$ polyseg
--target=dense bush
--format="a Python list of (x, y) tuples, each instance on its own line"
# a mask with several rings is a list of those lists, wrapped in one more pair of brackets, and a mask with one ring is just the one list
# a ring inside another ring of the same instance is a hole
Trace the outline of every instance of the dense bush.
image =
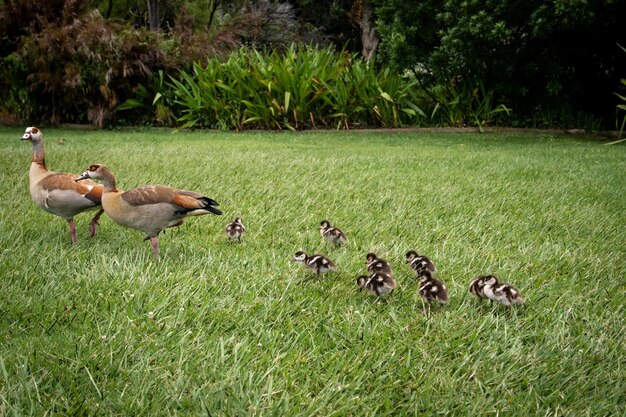
[[(81, 14), (79, 10), (66, 7), (61, 9), (59, 18), (44, 21), (21, 34), (19, 41), (14, 44), (14, 51), (3, 59), (0, 95), (5, 112), (18, 114), (23, 121), (58, 123), (62, 122), (91, 123), (100, 127), (114, 118), (117, 105), (131, 94), (133, 86), (151, 78), (154, 71), (166, 65), (164, 53), (159, 49), (156, 35), (148, 32), (106, 22), (96, 10)], [(66, 6), (77, 3), (68, 1)]]
[[(619, 78), (626, 66), (626, 57), (615, 43), (626, 43), (620, 20), (626, 11), (625, 1), (502, 0), (474, 1), (457, 0), (412, 2), (397, 0), (302, 0), (172, 1), (163, 7), (160, 22), (153, 33), (140, 27), (146, 22), (145, 3), (99, 0), (11, 0), (0, 3), (0, 120), (10, 117), (21, 122), (90, 123), (98, 126), (121, 124), (164, 124), (189, 123), (224, 128), (285, 128), (429, 125), (478, 126), (503, 123), (519, 126), (613, 128), (616, 108), (623, 124), (623, 89)], [(334, 55), (325, 66), (316, 63), (324, 58), (323, 47), (314, 58), (303, 48), (288, 49), (290, 44), (341, 44), (348, 51), (360, 50), (358, 11), (369, 1), (375, 9), (376, 30), (382, 38), (374, 69), (350, 53)], [(218, 102), (225, 107), (209, 111), (189, 99), (197, 93), (206, 103)], [(193, 83), (219, 76), (220, 84), (194, 91)], [(245, 45), (260, 53), (240, 52), (228, 56)], [(428, 115), (422, 118), (419, 107)]]
[(129, 30), (112, 30), (111, 25), (106, 25), (98, 12), (75, 19), (68, 25), (50, 28), (27, 39), (21, 49), (14, 57), (27, 72), (23, 77), (29, 92), (27, 103), (31, 118), (48, 120), (53, 123), (66, 122), (89, 122), (99, 127), (112, 118), (115, 108), (134, 84), (144, 82), (152, 76), (152, 71), (164, 65), (164, 55), (156, 46), (156, 41), (152, 34)]
[(619, 78), (626, 65), (626, 59), (615, 44), (626, 42), (626, 32), (623, 28), (623, 18), (626, 14), (626, 2), (613, 0), (575, 1), (551, 0), (530, 0), (526, 1), (504, 0), (473, 1), (459, 0), (409, 2), (402, 0), (375, 0), (379, 19), (377, 26), (381, 35), (380, 57), (399, 71), (406, 69), (414, 71), (424, 89), (456, 83), (459, 90), (471, 90), (481, 85), (488, 91), (494, 91), (493, 100), (513, 108), (517, 124), (549, 127), (588, 124), (590, 116), (600, 121), (607, 127), (613, 126), (616, 98), (612, 93), (619, 84)]
[[(87, 8), (85, 0), (49, 0), (41, 2), (27, 0), (18, 2), (8, 2), (2, 6), (0, 36), (3, 40), (0, 70), (0, 117), (11, 116), (21, 122), (72, 123), (89, 123), (99, 126), (118, 123), (152, 123), (156, 121), (166, 122), (169, 116), (163, 113), (147, 114), (118, 113), (118, 105), (141, 93), (141, 85), (155, 86), (163, 79), (163, 73), (176, 74), (181, 70), (191, 69), (194, 62), (205, 62), (212, 57), (225, 57), (245, 43), (255, 44), (270, 39), (277, 43), (284, 39), (276, 35), (276, 21), (272, 19), (273, 9), (250, 9), (230, 18), (214, 31), (192, 31), (194, 17), (182, 9), (178, 14), (174, 26), (167, 32), (157, 33), (104, 19), (97, 10)], [(160, 106), (159, 111), (167, 110)]]
[[(321, 127), (396, 127), (416, 125), (423, 120), (413, 82), (405, 80), (387, 69), (377, 73), (374, 67), (352, 55), (344, 52), (336, 52), (333, 48), (299, 47), (293, 45), (283, 53), (274, 52), (268, 55), (262, 54), (253, 49), (243, 49), (231, 55), (225, 63), (213, 58), (205, 65), (196, 64), (191, 72), (184, 71), (169, 83), (170, 91), (159, 91), (155, 93), (156, 103), (163, 98), (169, 102), (182, 127), (204, 127), (241, 130), (248, 128), (279, 129), (297, 129)], [(148, 103), (145, 99), (136, 102)]]

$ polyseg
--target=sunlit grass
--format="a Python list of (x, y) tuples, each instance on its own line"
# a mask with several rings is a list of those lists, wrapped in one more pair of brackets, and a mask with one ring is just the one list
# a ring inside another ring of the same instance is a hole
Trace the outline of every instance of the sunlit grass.
[[(164, 130), (89, 132), (44, 129), (48, 165), (53, 169), (78, 173), (94, 161), (109, 165), (123, 190), (151, 182), (202, 192), (220, 202), (225, 215), (194, 218), (160, 236), (161, 262), (155, 262), (150, 245), (139, 232), (122, 228), (103, 216), (96, 238), (88, 239), (89, 214), (77, 218), (79, 243), (72, 248), (66, 222), (38, 209), (27, 192), (31, 145), (19, 141), (21, 129), (0, 129), (0, 415), (409, 415), (414, 414), (621, 415), (626, 402), (625, 345), (626, 154), (623, 146), (603, 146), (592, 139), (526, 134), (473, 135), (409, 133), (260, 133), (172, 132)], [(402, 257), (409, 248), (431, 256), (450, 291), (450, 304), (425, 314), (416, 284)], [(521, 289), (527, 305), (512, 310), (475, 301), (466, 289), (473, 276), (492, 272)], [(356, 287), (355, 278), (365, 270), (365, 254), (372, 251), (392, 262), (399, 288), (388, 298), (378, 301)], [(326, 254), (337, 263), (340, 271), (317, 278), (290, 259), (297, 250)], [(338, 249), (324, 241), (317, 230), (323, 218), (344, 230), (351, 242)], [(242, 243), (228, 242), (222, 229), (236, 217), (243, 217), (247, 233)]]

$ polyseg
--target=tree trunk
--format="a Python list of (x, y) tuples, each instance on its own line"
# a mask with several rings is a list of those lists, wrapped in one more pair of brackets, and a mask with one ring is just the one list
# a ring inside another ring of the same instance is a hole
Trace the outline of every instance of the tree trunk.
[(108, 7), (105, 15), (105, 19), (109, 19), (111, 15), (113, 6), (113, 0), (108, 0)]
[(361, 12), (358, 19), (358, 23), (361, 29), (362, 47), (363, 47), (362, 52), (363, 58), (368, 61), (374, 57), (379, 42), (377, 37), (376, 30), (372, 22), (372, 9), (369, 0), (360, 0)]
[(158, 31), (160, 25), (158, 4), (158, 0), (147, 0), (148, 12), (149, 27), (151, 31)]
[(213, 22), (216, 11), (219, 5), (220, 0), (212, 0), (209, 4), (210, 14), (209, 19), (207, 25), (207, 30), (210, 30), (211, 27)]

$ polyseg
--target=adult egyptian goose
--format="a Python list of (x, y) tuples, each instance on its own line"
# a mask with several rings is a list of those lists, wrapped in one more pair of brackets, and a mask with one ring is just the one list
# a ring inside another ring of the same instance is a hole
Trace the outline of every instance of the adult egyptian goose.
[(299, 262), (303, 263), (303, 265), (314, 271), (318, 275), (326, 273), (332, 271), (336, 271), (336, 265), (332, 260), (325, 256), (320, 254), (316, 254), (309, 256), (303, 251), (297, 251), (292, 261)]
[(100, 209), (90, 222), (90, 234), (92, 238), (95, 234), (99, 219), (102, 214), (101, 201), (103, 186), (92, 181), (88, 181), (79, 184), (74, 181), (76, 174), (50, 171), (46, 166), (44, 154), (44, 140), (41, 130), (35, 127), (28, 127), (20, 139), (32, 142), (33, 156), (29, 173), (30, 191), (32, 198), (43, 210), (63, 218), (68, 222), (71, 234), (72, 243), (76, 243), (77, 239), (74, 220), (74, 216), (88, 210)]
[(233, 222), (227, 225), (225, 229), (226, 234), (229, 240), (233, 240), (236, 239), (240, 241), (245, 231), (245, 227), (242, 222), (242, 218), (236, 218)]
[(356, 281), (358, 286), (362, 289), (367, 289), (372, 295), (379, 296), (384, 295), (382, 294), (392, 293), (396, 287), (396, 281), (389, 275), (385, 274), (381, 272), (375, 272), (369, 276), (363, 275), (359, 276)]
[(516, 288), (509, 284), (499, 283), (499, 279), (494, 275), (489, 275), (484, 281), (483, 291), (485, 296), (491, 300), (499, 302), (506, 306), (510, 306), (518, 304), (523, 304), (525, 300), (524, 299)]
[(436, 301), (442, 304), (448, 304), (448, 293), (447, 288), (444, 283), (432, 277), (432, 272), (424, 269), (421, 273), (419, 284), (419, 293), (422, 298), (429, 303)]
[(344, 232), (338, 228), (332, 227), (328, 221), (324, 220), (320, 223), (320, 234), (323, 236), (325, 240), (338, 246), (347, 243), (347, 238)]
[(151, 185), (138, 187), (125, 192), (116, 188), (116, 180), (113, 174), (106, 166), (99, 164), (93, 164), (75, 181), (81, 181), (88, 178), (98, 179), (102, 181), (104, 188), (102, 196), (102, 207), (109, 217), (118, 224), (144, 232), (147, 236), (145, 240), (151, 240), (155, 256), (158, 258), (158, 234), (166, 228), (181, 226), (186, 216), (193, 216), (211, 213), (221, 215), (221, 211), (214, 207), (219, 203), (197, 192), (176, 189), (162, 185)]
[(427, 257), (419, 254), (413, 250), (409, 250), (406, 255), (406, 263), (408, 263), (410, 268), (413, 270), (418, 278), (421, 274), (421, 271), (426, 270), (432, 272), (436, 272), (436, 268), (433, 262)]
[(368, 253), (366, 256), (366, 263), (368, 272), (371, 274), (375, 272), (381, 272), (387, 275), (392, 276), (393, 272), (390, 264), (384, 259), (378, 258), (376, 254), (372, 253)]
[(480, 302), (487, 297), (484, 292), (485, 281), (491, 277), (491, 275), (482, 275), (475, 278), (470, 284), (469, 289), (470, 293), (471, 293), (477, 297)]

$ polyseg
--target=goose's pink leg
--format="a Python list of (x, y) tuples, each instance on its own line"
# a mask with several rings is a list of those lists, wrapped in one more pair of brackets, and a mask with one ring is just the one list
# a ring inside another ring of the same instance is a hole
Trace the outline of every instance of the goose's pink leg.
[(68, 222), (71, 234), (72, 242), (73, 244), (77, 243), (77, 239), (74, 221), (73, 219), (72, 219), (68, 221)]
[(96, 231), (96, 227), (99, 223), (98, 221), (100, 217), (104, 212), (105, 211), (101, 208), (91, 221), (90, 226), (90, 236), (92, 239), (95, 235)]
[(159, 259), (158, 248), (158, 240), (157, 236), (152, 236), (154, 237), (150, 237), (151, 242), (153, 247), (154, 253), (156, 258)]

